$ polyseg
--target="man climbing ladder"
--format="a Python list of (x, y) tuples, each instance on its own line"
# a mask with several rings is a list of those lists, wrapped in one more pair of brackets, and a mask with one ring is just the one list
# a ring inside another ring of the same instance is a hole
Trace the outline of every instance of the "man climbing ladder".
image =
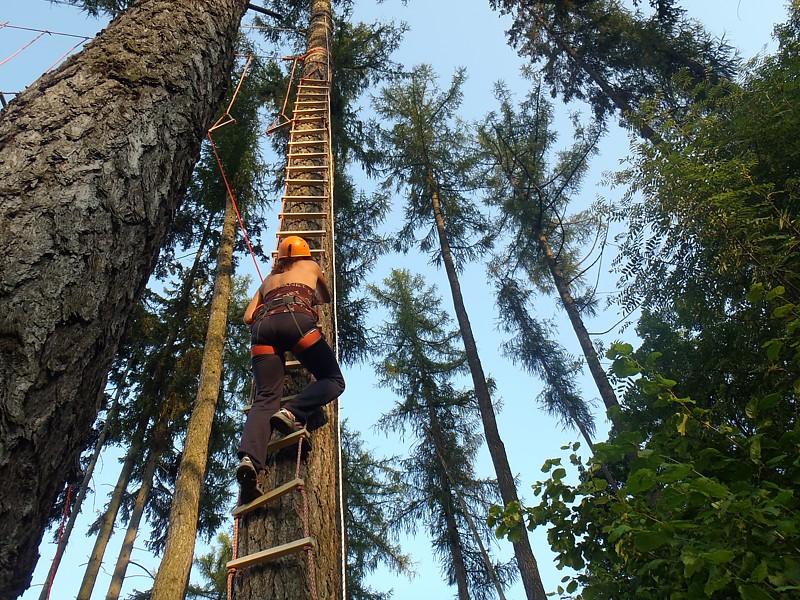
[[(265, 467), (268, 443), (275, 428), (285, 435), (303, 428), (311, 414), (341, 395), (346, 385), (335, 355), (317, 327), (318, 317), (314, 305), (331, 301), (331, 293), (321, 268), (312, 257), (308, 243), (299, 236), (288, 236), (281, 241), (273, 269), (258, 288), (244, 313), (244, 320), (251, 328), (251, 356), (256, 391), (252, 406), (248, 414), (238, 452), (240, 462), (236, 473), (240, 486), (239, 504), (249, 503), (264, 492), (257, 485), (257, 472)], [(285, 352), (290, 350), (316, 380), (280, 408), (285, 372)]]

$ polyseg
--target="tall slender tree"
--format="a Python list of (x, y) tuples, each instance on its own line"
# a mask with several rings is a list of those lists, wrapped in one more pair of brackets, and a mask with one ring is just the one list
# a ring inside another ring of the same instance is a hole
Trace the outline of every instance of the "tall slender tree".
[(574, 291), (580, 284), (584, 273), (580, 268), (579, 253), (587, 239), (603, 239), (605, 232), (601, 211), (593, 210), (567, 218), (571, 195), (577, 192), (600, 132), (596, 129), (575, 132), (579, 140), (567, 151), (561, 152), (553, 166), (549, 162), (555, 137), (552, 131), (552, 107), (541, 97), (541, 90), (534, 91), (522, 102), (517, 110), (507, 89), (499, 84), (497, 91), (500, 108), (498, 113), (491, 114), (480, 129), (479, 140), (487, 155), (490, 168), (487, 178), (489, 193), (488, 202), (503, 208), (503, 230), (508, 239), (513, 239), (515, 251), (503, 267), (513, 273), (518, 268), (526, 272), (532, 281), (545, 291), (555, 289), (573, 328), (594, 381), (606, 409), (616, 406), (618, 402), (583, 320), (582, 312), (591, 308), (592, 290), (587, 290), (583, 297), (577, 297)]
[(450, 585), (456, 585), (459, 599), (495, 597), (516, 573), (510, 565), (495, 565), (485, 550), (486, 528), (472, 529), (476, 518), (484, 523), (488, 508), (486, 501), (497, 497), (496, 482), (475, 479), (474, 463), (481, 440), (478, 434), (480, 414), (472, 390), (460, 391), (454, 388), (453, 379), (468, 370), (464, 351), (457, 347), (458, 331), (449, 330), (450, 319), (442, 307), (436, 288), (426, 286), (422, 276), (413, 276), (406, 270), (394, 270), (381, 287), (371, 286), (371, 291), (379, 307), (388, 313), (385, 322), (377, 331), (375, 364), (382, 384), (401, 396), (395, 407), (381, 418), (379, 427), (396, 431), (405, 437), (409, 430), (416, 439), (411, 454), (402, 463), (408, 487), (399, 515), (410, 530), (416, 529), (416, 521), (423, 521), (431, 536), (434, 553), (438, 558)]
[[(448, 90), (439, 91), (433, 71), (428, 65), (414, 68), (407, 82), (383, 89), (375, 104), (376, 112), (392, 125), (383, 134), (387, 160), (387, 189), (395, 188), (407, 194), (404, 225), (398, 235), (398, 248), (407, 249), (416, 242), (418, 229), (427, 228), (426, 233), (420, 243), (421, 249), (432, 253), (433, 261), (444, 265), (483, 423), (485, 437), (496, 473), (503, 502), (507, 504), (518, 500), (516, 486), (497, 424), (489, 387), (485, 376), (464, 302), (458, 275), (466, 260), (486, 249), (485, 224), (479, 210), (464, 197), (470, 166), (464, 130), (456, 121), (456, 112), (461, 100), (461, 85), (465, 76), (463, 70), (456, 73)], [(514, 543), (515, 556), (528, 599), (544, 600), (545, 594), (538, 567), (526, 534)]]
[(0, 446), (0, 478), (4, 483), (0, 498), (0, 596), (14, 598), (28, 586), (48, 511), (62, 485), (65, 467), (76, 460), (98, 411), (97, 398), (125, 326), (151, 272), (164, 237), (186, 187), (204, 135), (222, 97), (233, 59), (235, 39), (247, 0), (209, 0), (200, 7), (190, 0), (144, 0), (119, 17), (80, 53), (27, 88), (0, 113), (0, 227), (5, 233), (2, 246), (0, 316), (2, 339)]

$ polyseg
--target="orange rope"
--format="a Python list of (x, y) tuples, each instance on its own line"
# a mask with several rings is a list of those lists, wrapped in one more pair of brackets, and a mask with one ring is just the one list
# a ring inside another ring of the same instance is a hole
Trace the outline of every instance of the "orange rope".
[[(56, 556), (57, 557), (61, 549), (65, 524), (68, 517), (71, 497), (72, 489), (72, 484), (68, 487), (64, 510), (60, 527), (59, 532)], [(48, 588), (47, 599), (49, 600), (54, 580), (57, 565), (55, 557), (48, 577)]]
[(2, 66), (30, 46), (39, 39), (44, 36), (46, 32), (42, 32), (32, 40), (8, 57), (1, 62), (0, 63), (0, 67)]
[(231, 202), (237, 217), (238, 222), (243, 235), (259, 276), (263, 282), (263, 278), (256, 257), (246, 230), (232, 190), (211, 133), (215, 130), (237, 121), (229, 114), (232, 108), (254, 55), (249, 55), (241, 76), (230, 103), (225, 112), (208, 131), (207, 136), (216, 159)]

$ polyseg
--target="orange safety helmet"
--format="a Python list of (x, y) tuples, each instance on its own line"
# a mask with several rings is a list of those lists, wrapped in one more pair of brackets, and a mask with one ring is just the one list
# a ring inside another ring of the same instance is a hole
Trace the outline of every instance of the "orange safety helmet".
[(292, 235), (284, 238), (281, 241), (278, 248), (278, 259), (286, 258), (305, 257), (311, 257), (311, 252), (308, 243), (302, 238), (298, 236)]

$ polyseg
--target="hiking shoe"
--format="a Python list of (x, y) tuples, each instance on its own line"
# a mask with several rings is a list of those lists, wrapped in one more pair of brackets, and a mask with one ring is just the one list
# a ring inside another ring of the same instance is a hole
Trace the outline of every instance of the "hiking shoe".
[(239, 505), (250, 503), (262, 494), (257, 482), (257, 472), (250, 458), (246, 456), (241, 459), (236, 471), (236, 477), (240, 486), (239, 501)]
[(271, 417), (270, 422), (271, 427), (281, 432), (282, 434), (287, 435), (294, 433), (303, 428), (302, 424), (295, 420), (292, 414), (287, 409), (281, 409)]

